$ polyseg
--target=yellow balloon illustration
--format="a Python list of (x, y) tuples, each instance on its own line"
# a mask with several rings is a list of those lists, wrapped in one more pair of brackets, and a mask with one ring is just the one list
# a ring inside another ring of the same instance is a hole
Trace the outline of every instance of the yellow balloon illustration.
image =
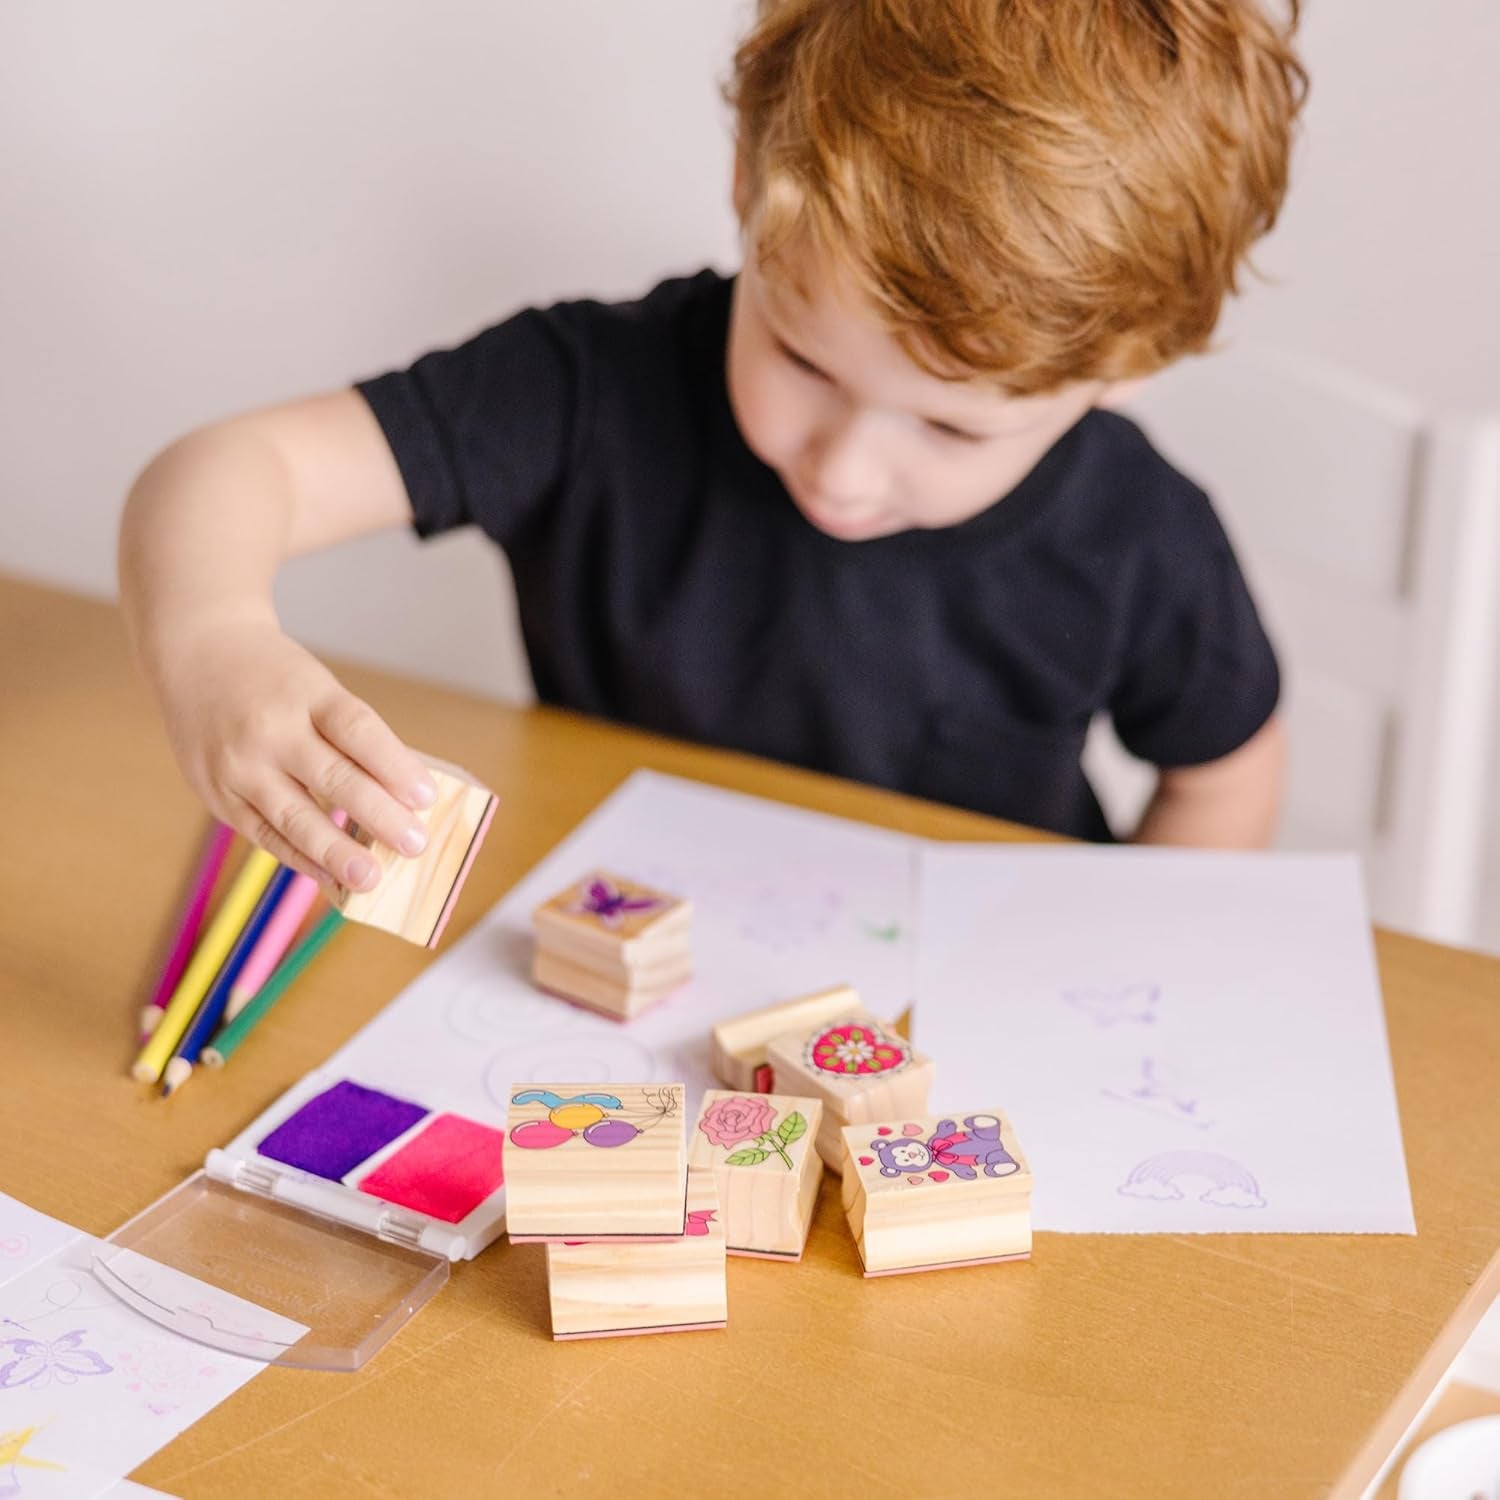
[(596, 1105), (585, 1103), (570, 1103), (551, 1109), (549, 1117), (551, 1122), (561, 1128), (576, 1131), (580, 1131), (605, 1117), (605, 1111)]

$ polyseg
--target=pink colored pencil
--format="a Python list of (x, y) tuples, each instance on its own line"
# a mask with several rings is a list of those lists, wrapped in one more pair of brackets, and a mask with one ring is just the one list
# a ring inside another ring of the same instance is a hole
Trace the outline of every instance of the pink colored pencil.
[[(300, 873), (290, 884), (232, 988), (223, 1016), (225, 1026), (238, 1015), (261, 988), (280, 962), (318, 893), (317, 881)], [(330, 818), (340, 830), (346, 826), (347, 814), (341, 809), (334, 809)]]
[(212, 892), (224, 864), (234, 837), (232, 828), (215, 822), (214, 830), (194, 879), (189, 900), (160, 979), (150, 1002), (143, 1008), (140, 1018), (140, 1039), (143, 1044), (152, 1034), (189, 960), (200, 932)]
[(260, 989), (282, 958), (318, 893), (318, 882), (304, 874), (297, 874), (282, 897), (231, 989), (223, 1018), (225, 1023), (232, 1021)]

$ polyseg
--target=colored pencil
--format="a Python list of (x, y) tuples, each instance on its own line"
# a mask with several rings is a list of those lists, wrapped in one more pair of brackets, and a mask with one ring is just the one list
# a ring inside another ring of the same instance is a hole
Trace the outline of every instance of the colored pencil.
[(201, 1061), (212, 1067), (222, 1066), (257, 1023), (271, 1008), (343, 923), (342, 913), (331, 907), (302, 941), (282, 962), (253, 998), (202, 1052)]
[(190, 890), (188, 902), (151, 1001), (143, 1008), (140, 1018), (140, 1043), (144, 1044), (156, 1026), (188, 962), (201, 929), (211, 895), (233, 841), (233, 831), (226, 825), (215, 823), (213, 832), (202, 856)]
[(164, 1093), (170, 1097), (190, 1076), (201, 1051), (219, 1027), (233, 986), (295, 878), (296, 871), (280, 866), (265, 890), (205, 997), (192, 1018), (163, 1074)]
[(230, 990), (223, 1018), (226, 1023), (233, 1020), (264, 984), (285, 954), (318, 894), (318, 882), (304, 874), (297, 874), (279, 902)]
[(225, 898), (188, 963), (154, 1031), (141, 1050), (132, 1068), (133, 1077), (142, 1082), (157, 1082), (254, 907), (279, 865), (272, 854), (253, 848), (237, 875)]

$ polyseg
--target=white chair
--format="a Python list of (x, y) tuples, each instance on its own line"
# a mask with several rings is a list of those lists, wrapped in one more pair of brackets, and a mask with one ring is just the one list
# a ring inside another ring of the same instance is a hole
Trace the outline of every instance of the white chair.
[[(1291, 743), (1288, 797), (1279, 843), (1284, 847), (1356, 848), (1365, 855), (1375, 919), (1447, 942), (1474, 942), (1485, 846), (1500, 642), (1500, 422), (1437, 422), (1390, 394), (1282, 354), (1242, 349), (1184, 362), (1147, 383), (1125, 405), (1167, 457), (1209, 491), (1233, 539), (1283, 663), (1285, 712)], [(1085, 762), (1116, 826), (1130, 824), (1151, 789), (1151, 774), (1129, 760), (1107, 729), (1097, 725)]]

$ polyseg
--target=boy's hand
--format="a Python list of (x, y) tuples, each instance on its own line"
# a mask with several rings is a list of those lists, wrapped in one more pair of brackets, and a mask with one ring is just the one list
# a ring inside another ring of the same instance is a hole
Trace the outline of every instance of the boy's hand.
[(382, 842), (410, 856), (422, 852), (427, 836), (412, 810), (432, 805), (437, 791), (422, 762), (367, 705), (344, 689), (327, 668), (282, 632), (273, 619), (232, 619), (194, 628), (190, 645), (157, 662), (156, 676), (172, 747), (188, 780), (216, 816), (288, 865), (315, 878), (330, 897), (335, 884), (362, 891), (378, 883), (378, 866), (359, 844), (335, 826), (329, 813), (340, 808)]

